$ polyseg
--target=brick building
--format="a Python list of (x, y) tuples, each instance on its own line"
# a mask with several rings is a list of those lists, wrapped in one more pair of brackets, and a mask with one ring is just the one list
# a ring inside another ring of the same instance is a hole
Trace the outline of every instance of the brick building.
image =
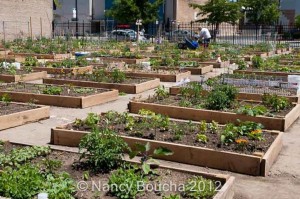
[(300, 15), (300, 1), (298, 0), (281, 0), (280, 3), (280, 9), (282, 13), (281, 17), (280, 18), (280, 23), (283, 24), (290, 25), (294, 24), (295, 20), (295, 17), (298, 15)]
[(8, 40), (19, 38), (30, 37), (31, 35), (34, 37), (40, 37), (41, 35), (46, 37), (50, 37), (52, 32), (53, 8), (53, 0), (0, 0), (0, 41), (4, 38)]

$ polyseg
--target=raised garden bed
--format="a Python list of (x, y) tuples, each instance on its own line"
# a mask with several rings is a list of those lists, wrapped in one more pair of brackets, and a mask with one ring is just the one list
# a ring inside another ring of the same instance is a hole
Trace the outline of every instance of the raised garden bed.
[[(219, 145), (221, 132), (224, 131), (225, 127), (214, 124), (203, 123), (181, 122), (173, 120), (163, 119), (161, 121), (168, 121), (167, 126), (164, 125), (164, 129), (157, 124), (156, 128), (152, 125), (155, 121), (148, 117), (129, 116), (124, 122), (118, 122), (118, 118), (122, 118), (121, 114), (112, 116), (112, 113), (100, 116), (100, 121), (97, 125), (102, 128), (108, 125), (113, 130), (119, 133), (124, 140), (132, 147), (137, 143), (145, 143), (149, 142), (154, 148), (163, 147), (173, 150), (174, 154), (170, 156), (157, 157), (166, 160), (224, 170), (252, 175), (259, 175), (266, 176), (277, 157), (282, 147), (282, 132), (268, 131), (260, 132), (263, 137), (264, 141), (252, 140), (248, 140), (247, 136), (236, 140), (236, 143), (232, 143), (228, 145)], [(91, 127), (87, 126), (82, 119), (83, 124), (79, 124), (78, 118), (75, 122), (55, 128), (51, 130), (51, 144), (73, 147), (77, 147), (82, 137), (86, 135), (91, 131)], [(255, 145), (255, 149), (248, 151), (247, 147), (243, 148), (239, 148), (238, 140), (247, 140), (247, 146)], [(205, 136), (205, 142), (199, 140), (198, 135)], [(104, 121), (110, 121), (113, 117), (113, 122), (105, 125)], [(128, 123), (132, 125), (129, 129)], [(254, 130), (250, 133), (258, 131)], [(179, 130), (182, 134), (178, 134)], [(205, 125), (203, 131), (203, 124)]]
[(46, 71), (38, 72), (34, 72), (28, 73), (22, 70), (16, 70), (17, 75), (13, 75), (4, 73), (0, 74), (0, 81), (3, 81), (7, 83), (14, 82), (27, 81), (31, 81), (45, 78), (47, 77), (47, 73)]
[(133, 58), (124, 58), (108, 57), (101, 57), (101, 60), (103, 60), (103, 62), (124, 62), (128, 64), (140, 64), (141, 62), (145, 62), (149, 61), (149, 58), (143, 58), (139, 59)]
[(14, 101), (21, 102), (31, 102), (44, 105), (58, 106), (62, 107), (79, 108), (84, 108), (101, 104), (115, 100), (118, 98), (118, 91), (116, 90), (99, 89), (95, 88), (89, 88), (69, 86), (65, 86), (33, 84), (9, 84), (0, 86), (0, 96), (6, 94)]
[[(180, 70), (180, 69), (188, 71), (190, 71), (192, 75), (202, 75), (210, 72), (213, 71), (213, 65), (207, 65), (203, 64), (203, 65), (196, 67), (186, 67), (188, 66), (182, 67), (175, 67), (176, 70)], [(159, 68), (159, 69), (168, 70), (173, 70), (169, 67), (166, 67), (162, 66), (160, 67)]]
[(19, 53), (9, 52), (8, 55), (17, 56), (26, 57), (30, 56), (34, 56), (38, 58), (36, 59), (66, 59), (70, 57), (72, 55), (70, 54), (44, 54), (28, 53)]
[(0, 130), (2, 130), (18, 126), (23, 125), (27, 123), (38, 121), (44, 119), (46, 119), (50, 117), (50, 107), (46, 106), (42, 106), (30, 105), (26, 104), (9, 102), (10, 103), (0, 102)]
[(130, 101), (128, 105), (129, 112), (133, 113), (137, 113), (143, 109), (147, 109), (153, 111), (157, 113), (163, 114), (173, 118), (181, 119), (198, 121), (205, 120), (208, 122), (215, 121), (219, 122), (221, 124), (225, 124), (229, 122), (233, 122), (234, 124), (237, 120), (244, 121), (248, 121), (259, 122), (263, 124), (266, 129), (274, 130), (285, 131), (297, 120), (300, 114), (300, 104), (295, 105), (291, 111), (287, 113), (284, 117), (278, 118), (269, 117), (263, 116), (252, 116), (234, 113), (219, 111), (200, 109), (182, 107), (169, 105), (165, 105), (159, 104), (134, 101)]
[[(152, 169), (157, 174), (153, 175), (149, 174), (142, 177), (137, 177), (142, 175), (140, 170), (136, 172), (135, 177), (129, 176), (124, 179), (115, 179), (118, 172), (122, 171), (132, 174), (129, 170), (140, 168), (139, 162), (135, 161), (121, 161), (125, 164), (123, 167), (117, 168), (105, 173), (91, 171), (93, 168), (86, 166), (84, 160), (78, 161), (82, 154), (64, 151), (52, 150), (47, 147), (41, 147), (37, 146), (27, 147), (9, 144), (4, 144), (4, 151), (0, 153), (2, 155), (6, 154), (7, 158), (2, 169), (3, 178), (13, 177), (5, 182), (10, 186), (15, 183), (14, 176), (27, 175), (27, 181), (35, 181), (43, 179), (49, 185), (45, 187), (44, 183), (40, 183), (35, 186), (25, 186), (28, 191), (26, 196), (32, 198), (43, 191), (49, 194), (50, 198), (55, 198), (57, 192), (68, 198), (78, 197), (82, 198), (86, 198), (116, 199), (116, 193), (128, 196), (130, 198), (140, 198), (142, 197), (154, 199), (162, 198), (162, 196), (176, 195), (183, 199), (189, 198), (183, 194), (192, 192), (196, 199), (198, 193), (202, 192), (203, 182), (205, 186), (210, 184), (211, 188), (205, 187), (205, 194), (210, 194), (209, 199), (230, 199), (234, 197), (233, 186), (235, 178), (229, 175), (213, 174), (185, 169), (176, 167), (160, 165), (156, 168)], [(14, 192), (5, 187), (1, 189), (6, 195), (10, 196), (22, 190), (25, 185), (21, 187), (16, 185)], [(45, 162), (45, 158), (48, 162), (53, 164), (55, 169), (49, 170), (44, 170), (41, 168), (53, 168), (44, 166)], [(194, 183), (196, 186), (200, 181), (199, 189), (197, 185), (192, 191), (185, 185), (189, 182)], [(3, 167), (12, 162), (23, 166), (8, 168)], [(24, 171), (24, 174), (21, 171), (19, 175), (14, 174), (20, 170)], [(28, 158), (18, 157), (22, 155)], [(31, 176), (26, 173), (30, 171)], [(116, 189), (120, 189), (123, 191), (116, 191)], [(18, 159), (12, 159), (16, 156)], [(11, 171), (11, 175), (4, 175), (10, 173)], [(134, 183), (143, 183), (137, 185)], [(132, 178), (131, 182), (128, 178)], [(52, 181), (48, 180), (50, 177)], [(83, 188), (85, 185), (87, 189)], [(26, 167), (25, 165), (31, 165)]]
[[(245, 100), (262, 101), (263, 94), (267, 93), (272, 94), (277, 94), (277, 95), (286, 97), (293, 103), (300, 103), (300, 96), (295, 92), (294, 91), (296, 90), (290, 90), (290, 92), (287, 88), (283, 90), (283, 89), (276, 88), (270, 87), (247, 86), (237, 86), (237, 88), (239, 92), (237, 95), (237, 99), (240, 100)], [(169, 88), (169, 93), (172, 95), (176, 95), (180, 94), (181, 88), (186, 86), (184, 85), (180, 86), (174, 86)], [(209, 89), (203, 91), (203, 95), (207, 94)]]
[(183, 61), (197, 61), (199, 64), (204, 65), (213, 65), (213, 68), (221, 68), (228, 67), (230, 65), (230, 61), (223, 61), (220, 63), (215, 60), (202, 61), (202, 59), (200, 58), (188, 58), (180, 60)]
[(68, 79), (48, 78), (43, 78), (43, 83), (47, 84), (70, 85), (86, 87), (102, 88), (111, 89), (116, 89), (120, 91), (121, 92), (123, 92), (131, 94), (135, 94), (139, 93), (158, 87), (160, 84), (160, 80), (158, 79), (135, 78), (129, 78), (127, 82), (121, 83), (112, 83), (98, 82), (86, 80), (74, 79)]
[(37, 71), (45, 71), (49, 74), (66, 74), (70, 73), (75, 74), (80, 74), (92, 71), (93, 70), (93, 66), (85, 66), (81, 67), (67, 68), (61, 68), (45, 67), (34, 67), (34, 70)]
[(168, 70), (158, 70), (157, 72), (153, 71), (145, 71), (145, 72), (137, 70), (138, 71), (131, 70), (133, 71), (124, 71), (127, 76), (138, 77), (157, 78), (158, 78), (163, 82), (177, 82), (185, 78), (187, 78), (191, 76), (191, 72), (189, 71), (174, 71), (172, 72)]

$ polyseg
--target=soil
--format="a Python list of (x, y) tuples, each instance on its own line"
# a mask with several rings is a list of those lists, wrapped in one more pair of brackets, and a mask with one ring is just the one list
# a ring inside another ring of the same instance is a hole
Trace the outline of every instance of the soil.
[[(150, 98), (149, 98), (143, 102), (150, 103), (159, 104), (163, 105), (176, 106), (180, 106), (179, 104), (182, 98), (182, 97), (178, 95), (176, 96), (172, 96), (172, 95), (162, 100), (160, 100), (154, 97)], [(244, 101), (239, 100), (234, 103), (230, 109), (219, 110), (219, 112), (227, 112), (236, 113), (237, 110), (242, 106), (248, 105), (252, 106), (256, 106), (263, 105), (263, 104), (258, 102)], [(269, 109), (267, 110), (269, 111), (262, 116), (275, 117), (280, 117), (278, 118), (284, 117), (292, 110), (295, 105), (293, 105), (288, 108), (285, 109), (278, 112), (275, 112)], [(189, 106), (188, 108), (202, 109), (206, 109), (205, 106), (205, 99), (201, 99), (201, 100), (197, 105)]]
[[(62, 162), (62, 166), (56, 172), (66, 172), (70, 174), (71, 178), (75, 181), (76, 191), (77, 191), (74, 197), (80, 199), (89, 199), (93, 198), (110, 199), (116, 199), (117, 197), (112, 196), (109, 192), (105, 190), (108, 184), (109, 178), (114, 171), (107, 173), (96, 173), (90, 172), (88, 167), (82, 163), (79, 162), (80, 154), (61, 151), (53, 151), (46, 157), (52, 160), (57, 160)], [(158, 199), (163, 196), (167, 196), (171, 194), (180, 194), (180, 191), (177, 190), (181, 188), (181, 186), (196, 175), (191, 174), (167, 169), (157, 168), (154, 171), (158, 174), (147, 177), (149, 181), (146, 183), (145, 181), (145, 189), (147, 188), (147, 184), (154, 186), (154, 191), (147, 190), (143, 193), (139, 193), (136, 198), (139, 199)], [(170, 191), (163, 192), (158, 190), (160, 185), (167, 185), (169, 184), (174, 186), (170, 187)], [(5, 154), (14, 148), (18, 148), (21, 146), (13, 146), (9, 144), (6, 144), (5, 149)], [(222, 188), (223, 182), (219, 181), (213, 181), (218, 188), (215, 189), (219, 190)], [(45, 157), (39, 157), (31, 161), (34, 163), (38, 163), (42, 161)], [(83, 180), (84, 172), (88, 171), (89, 173), (89, 179), (85, 181)], [(86, 190), (79, 190), (80, 184), (87, 185), (88, 189)], [(187, 198), (185, 197), (181, 197), (182, 199)]]
[(71, 96), (76, 97), (87, 96), (95, 94), (97, 94), (109, 91), (108, 89), (94, 88), (77, 87), (71, 86), (48, 85), (46, 84), (35, 84), (17, 83), (19, 84), (14, 84), (0, 85), (0, 91), (13, 92), (33, 93), (38, 94), (43, 94), (43, 90), (47, 88), (55, 87), (59, 87), (62, 88), (61, 96)]
[(34, 105), (27, 105), (23, 104), (9, 103), (7, 104), (3, 102), (0, 102), (0, 116), (11, 114), (24, 111), (29, 110), (35, 109), (37, 107)]
[[(140, 78), (130, 77), (126, 77), (126, 78), (123, 82), (119, 83), (114, 83), (111, 79), (111, 78), (104, 82), (98, 82), (101, 83), (106, 83), (123, 84), (137, 84), (146, 82), (150, 80), (153, 80), (153, 78)], [(54, 75), (54, 78), (58, 79), (69, 80), (73, 80), (86, 81), (97, 82), (92, 80), (87, 76), (83, 75), (76, 74), (78, 75), (67, 76), (63, 75)]]
[[(227, 145), (221, 144), (220, 135), (222, 131), (223, 133), (224, 126), (219, 126), (217, 132), (213, 132), (208, 130), (204, 133), (207, 137), (207, 143), (199, 142), (196, 135), (200, 133), (199, 128), (199, 123), (192, 122), (192, 123), (176, 121), (177, 120), (171, 120), (171, 124), (169, 124), (169, 128), (165, 129), (157, 129), (150, 127), (149, 123), (144, 123), (140, 117), (135, 117), (135, 124), (132, 130), (125, 130), (126, 126), (125, 122), (111, 124), (110, 123), (108, 127), (121, 135), (142, 138), (151, 140), (155, 140), (180, 144), (192, 146), (201, 147), (212, 149), (220, 151), (227, 151), (240, 153), (247, 154), (252, 154), (255, 152), (266, 152), (276, 138), (276, 135), (268, 133), (263, 133), (263, 141), (251, 140), (245, 136), (240, 136), (239, 139), (246, 139), (248, 142), (247, 147), (239, 147), (234, 143)], [(85, 125), (81, 126), (78, 126), (73, 123), (66, 125), (64, 129), (91, 132), (91, 128)], [(98, 124), (99, 128), (107, 126), (106, 121), (105, 115), (102, 115), (100, 121)], [(176, 138), (176, 133), (178, 130), (182, 130), (181, 139)]]

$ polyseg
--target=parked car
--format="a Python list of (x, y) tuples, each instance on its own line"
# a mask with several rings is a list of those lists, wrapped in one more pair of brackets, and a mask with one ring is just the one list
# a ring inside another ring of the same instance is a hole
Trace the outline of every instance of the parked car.
[(126, 41), (133, 41), (134, 39), (134, 35), (130, 34), (128, 31), (122, 30), (113, 30), (109, 35), (109, 39), (111, 40)]

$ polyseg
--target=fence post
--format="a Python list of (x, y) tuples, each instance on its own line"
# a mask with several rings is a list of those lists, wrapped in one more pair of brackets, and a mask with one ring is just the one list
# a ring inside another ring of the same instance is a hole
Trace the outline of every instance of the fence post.
[(152, 43), (154, 43), (154, 23), (153, 21), (151, 26), (153, 27), (151, 27), (152, 31), (152, 37), (151, 35), (152, 39)]
[(190, 30), (191, 34), (192, 35), (190, 35), (192, 39), (193, 26), (193, 22), (192, 20), (190, 24), (191, 32)]
[(233, 26), (233, 46), (235, 43), (235, 23)]
[(30, 35), (31, 39), (33, 39), (32, 26), (32, 18), (30, 16)]
[(83, 39), (85, 36), (85, 24), (83, 19)]
[[(5, 46), (6, 38), (5, 25), (5, 21), (3, 21), (3, 34), (4, 38), (3, 36), (4, 40), (4, 48)], [(6, 53), (5, 54), (6, 56)]]
[(41, 34), (41, 40), (43, 36), (43, 29), (42, 18), (40, 16), (40, 20)]

